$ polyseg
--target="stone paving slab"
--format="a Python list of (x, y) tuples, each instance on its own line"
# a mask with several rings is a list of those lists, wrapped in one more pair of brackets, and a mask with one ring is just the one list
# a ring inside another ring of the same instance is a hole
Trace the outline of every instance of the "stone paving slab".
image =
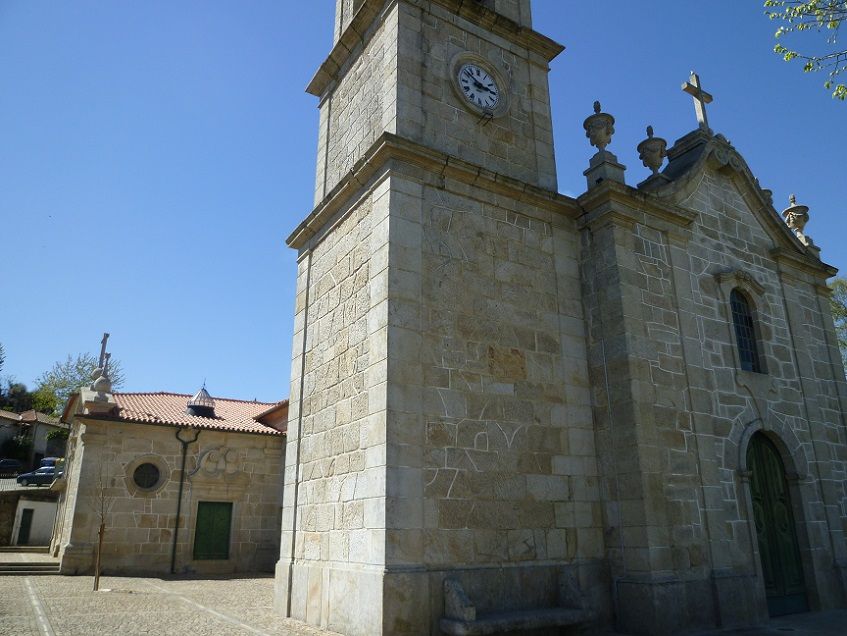
[(272, 609), (273, 578), (260, 576), (254, 578), (186, 580), (110, 577), (101, 577), (101, 592), (92, 592), (93, 577), (38, 576), (34, 577), (0, 577), (0, 636), (89, 636), (93, 634), (131, 636), (145, 634), (165, 636), (247, 636), (338, 636), (279, 617)]
[(58, 565), (59, 559), (50, 555), (49, 553), (25, 552), (0, 552), (0, 563), (23, 563), (44, 564), (46, 563)]

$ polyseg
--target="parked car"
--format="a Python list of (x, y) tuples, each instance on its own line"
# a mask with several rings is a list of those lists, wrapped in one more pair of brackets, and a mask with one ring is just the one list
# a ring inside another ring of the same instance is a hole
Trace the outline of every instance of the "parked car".
[(16, 480), (18, 484), (23, 486), (36, 485), (50, 485), (58, 476), (62, 476), (60, 471), (57, 475), (53, 466), (45, 466), (47, 467), (42, 467), (32, 472), (19, 475)]
[(19, 460), (13, 459), (0, 459), (0, 477), (13, 477), (19, 474), (23, 469), (23, 464)]

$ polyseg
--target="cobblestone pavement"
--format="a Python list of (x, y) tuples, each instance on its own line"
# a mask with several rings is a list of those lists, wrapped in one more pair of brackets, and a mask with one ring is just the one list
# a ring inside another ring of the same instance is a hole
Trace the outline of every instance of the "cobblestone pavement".
[[(273, 578), (267, 576), (233, 579), (174, 580), (170, 579), (102, 577), (100, 592), (92, 592), (92, 577), (40, 576), (0, 576), (0, 636), (132, 636), (136, 635), (181, 636), (339, 636), (281, 618), (272, 609)], [(777, 636), (788, 633), (806, 636), (843, 636), (847, 631), (847, 609), (782, 617), (760, 627), (704, 631), (696, 636)]]
[(335, 636), (282, 618), (272, 611), (273, 577), (231, 579), (175, 580), (151, 578), (102, 577), (99, 592), (92, 592), (93, 578), (88, 576), (9, 576), (0, 578), (0, 636), (106, 636), (110, 635), (205, 636)]

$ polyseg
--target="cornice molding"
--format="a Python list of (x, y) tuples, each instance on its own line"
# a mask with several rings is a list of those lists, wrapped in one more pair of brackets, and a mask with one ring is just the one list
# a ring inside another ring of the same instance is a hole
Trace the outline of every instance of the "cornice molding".
[(390, 169), (390, 162), (395, 161), (423, 169), (432, 174), (484, 189), (487, 192), (504, 196), (513, 200), (574, 219), (578, 218), (582, 212), (576, 200), (571, 198), (486, 169), (474, 164), (389, 133), (383, 133), (351, 170), (294, 230), (285, 242), (291, 247), (299, 249), (327, 223), (341, 208), (378, 175)]
[(564, 46), (530, 28), (522, 26), (510, 19), (496, 12), (485, 7), (478, 2), (467, 0), (431, 0), (441, 6), (474, 24), (539, 55), (549, 63), (564, 50)]
[[(358, 46), (366, 44), (367, 38), (367, 31), (374, 20), (382, 11), (382, 6), (386, 4), (386, 0), (365, 0), (341, 35), (307, 87), (306, 92), (321, 98), (328, 86), (337, 80), (344, 65)], [(392, 0), (390, 4), (396, 4), (397, 0)]]
[(584, 213), (580, 220), (580, 227), (594, 227), (609, 220), (628, 224), (649, 222), (648, 215), (681, 228), (687, 228), (695, 221), (698, 215), (695, 211), (668, 204), (651, 194), (613, 181), (605, 181), (580, 196), (577, 200)]
[(838, 269), (821, 261), (805, 252), (800, 252), (780, 246), (770, 249), (769, 255), (779, 264), (788, 268), (812, 275), (816, 278), (827, 278), (835, 276), (838, 272)]
[[(324, 61), (307, 87), (306, 92), (322, 99), (329, 87), (337, 83), (347, 63), (358, 47), (366, 44), (372, 34), (368, 31), (376, 18), (391, 6), (409, 0), (365, 0)], [(473, 24), (540, 56), (548, 63), (563, 51), (565, 47), (530, 28), (524, 27), (476, 2), (465, 0), (430, 0)]]

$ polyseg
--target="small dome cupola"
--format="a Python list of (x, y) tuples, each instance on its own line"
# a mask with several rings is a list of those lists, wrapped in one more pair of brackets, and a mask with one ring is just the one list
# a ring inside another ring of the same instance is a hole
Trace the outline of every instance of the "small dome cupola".
[(206, 389), (204, 384), (202, 388), (187, 402), (186, 412), (190, 415), (211, 418), (215, 418), (215, 403)]

